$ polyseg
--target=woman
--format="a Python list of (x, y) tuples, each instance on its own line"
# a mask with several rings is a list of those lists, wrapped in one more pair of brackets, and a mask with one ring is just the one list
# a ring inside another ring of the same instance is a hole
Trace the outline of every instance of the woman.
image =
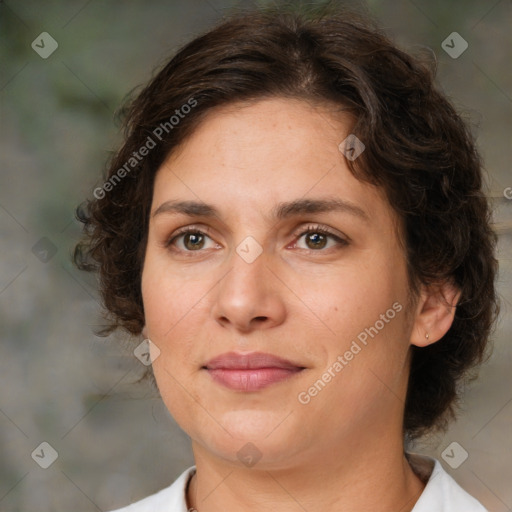
[(150, 340), (152, 372), (167, 408), (192, 441), (195, 464), (163, 491), (121, 510), (132, 511), (382, 511), (479, 511), (486, 510), (450, 478), (437, 461), (405, 452), (409, 441), (445, 426), (453, 415), (459, 381), (482, 359), (498, 308), (494, 286), (497, 263), (487, 201), (482, 190), (481, 164), (469, 131), (448, 101), (435, 87), (430, 69), (398, 49), (370, 22), (342, 11), (298, 16), (278, 9), (235, 15), (179, 51), (127, 108), (125, 140), (112, 162), (107, 180), (80, 214), (87, 235), (74, 254), (80, 268), (99, 271), (104, 301), (113, 325)]

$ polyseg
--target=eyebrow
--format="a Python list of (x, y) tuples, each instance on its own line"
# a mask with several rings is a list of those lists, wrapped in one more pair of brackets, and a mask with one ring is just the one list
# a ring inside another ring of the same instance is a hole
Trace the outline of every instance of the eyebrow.
[[(366, 222), (370, 221), (368, 214), (360, 207), (348, 201), (336, 198), (331, 199), (299, 199), (289, 202), (278, 203), (271, 211), (271, 218), (279, 220), (303, 214), (338, 212), (348, 213)], [(203, 202), (170, 200), (163, 203), (153, 212), (153, 217), (163, 213), (172, 214), (182, 214), (190, 216), (207, 217), (220, 217), (219, 211), (212, 205), (207, 204)]]

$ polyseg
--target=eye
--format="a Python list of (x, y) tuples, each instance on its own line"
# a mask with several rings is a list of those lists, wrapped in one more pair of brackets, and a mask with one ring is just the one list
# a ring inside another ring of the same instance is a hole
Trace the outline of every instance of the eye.
[[(205, 232), (192, 226), (190, 226), (180, 230), (166, 242), (165, 246), (168, 247), (174, 246), (178, 251), (189, 252), (196, 252), (203, 249), (214, 248), (219, 248), (220, 246), (214, 242)], [(207, 246), (208, 239), (210, 242), (210, 247)]]
[(344, 239), (330, 231), (328, 228), (318, 225), (307, 226), (309, 227), (304, 231), (297, 235), (298, 239), (294, 244), (296, 248), (299, 244), (299, 240), (304, 237), (304, 242), (307, 247), (297, 247), (301, 249), (316, 251), (326, 249), (330, 249), (337, 246), (340, 247), (349, 245), (348, 240)]
[[(319, 225), (311, 225), (306, 228), (295, 235), (296, 238), (291, 247), (309, 251), (321, 251), (327, 249), (338, 248), (349, 245), (349, 240), (341, 237), (335, 234), (326, 227)], [(215, 249), (222, 248), (207, 234), (209, 229), (200, 229), (193, 226), (189, 226), (180, 230), (171, 237), (165, 244), (165, 248), (171, 248), (176, 251), (186, 253), (199, 252), (206, 249)], [(302, 248), (299, 240), (304, 239)]]

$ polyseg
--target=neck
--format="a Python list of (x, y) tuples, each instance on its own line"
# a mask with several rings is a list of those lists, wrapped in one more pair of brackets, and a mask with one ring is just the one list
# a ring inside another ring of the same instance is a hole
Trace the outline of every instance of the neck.
[(256, 512), (295, 512), (302, 509), (309, 512), (370, 511), (378, 510), (384, 512), (411, 512), (425, 485), (412, 470), (403, 452), (401, 437), (398, 442), (386, 442), (385, 437), (373, 436), (374, 442), (359, 435), (356, 443), (344, 443), (348, 450), (331, 450), (320, 457), (299, 461), (292, 465), (276, 467), (267, 466), (247, 468), (213, 456), (201, 446), (193, 443), (197, 471), (190, 483), (187, 494), (188, 508), (200, 512), (213, 512), (221, 510), (250, 510)]

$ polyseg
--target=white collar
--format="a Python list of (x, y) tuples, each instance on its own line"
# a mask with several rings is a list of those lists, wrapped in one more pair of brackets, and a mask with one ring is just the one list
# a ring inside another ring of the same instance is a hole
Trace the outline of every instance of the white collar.
[[(449, 474), (444, 470), (439, 461), (428, 457), (416, 454), (406, 454), (415, 472), (426, 482), (426, 486), (411, 512), (488, 512), (485, 508), (474, 498), (461, 488)], [(186, 501), (186, 489), (189, 481), (197, 468), (193, 466), (183, 472), (173, 484), (157, 493), (124, 508), (111, 512), (188, 512)]]
[(444, 469), (439, 461), (426, 456), (415, 454), (406, 454), (411, 466), (420, 478), (425, 477), (429, 467), (431, 468), (426, 486), (411, 512), (487, 512), (487, 510), (475, 499), (459, 486), (456, 482)]

